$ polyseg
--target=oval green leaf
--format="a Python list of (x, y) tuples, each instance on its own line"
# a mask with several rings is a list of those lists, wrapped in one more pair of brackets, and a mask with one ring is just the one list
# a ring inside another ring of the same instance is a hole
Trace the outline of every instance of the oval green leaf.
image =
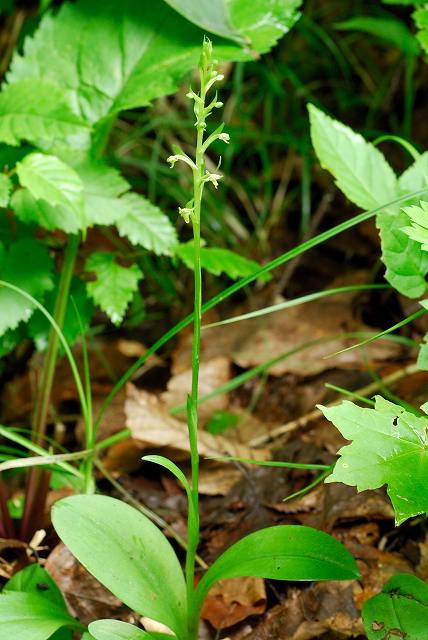
[(110, 620), (106, 619), (96, 621), (90, 624), (88, 628), (90, 633), (95, 640), (146, 640), (152, 637), (149, 633), (140, 629), (133, 625), (117, 620)]
[(332, 536), (309, 527), (294, 525), (282, 525), (263, 529), (248, 535), (226, 550), (209, 569), (197, 587), (197, 601), (200, 605), (215, 582), (226, 578), (252, 576), (270, 579), (299, 581), (308, 580), (342, 580), (358, 578), (360, 574), (354, 559), (347, 549)]
[(59, 536), (80, 562), (115, 595), (128, 606), (140, 614), (161, 622), (174, 631), (178, 636), (185, 635), (187, 614), (185, 581), (179, 562), (171, 545), (158, 528), (140, 512), (119, 500), (110, 497), (97, 495), (70, 496), (54, 504), (52, 516), (53, 524)]

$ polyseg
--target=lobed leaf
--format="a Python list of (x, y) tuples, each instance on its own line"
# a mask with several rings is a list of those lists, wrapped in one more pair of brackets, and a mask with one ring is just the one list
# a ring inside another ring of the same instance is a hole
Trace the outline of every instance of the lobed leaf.
[(103, 252), (94, 252), (87, 260), (85, 264), (85, 271), (96, 273), (96, 280), (87, 283), (87, 290), (88, 294), (94, 301), (109, 317), (113, 323), (117, 325), (121, 323), (126, 312), (128, 306), (138, 288), (138, 283), (144, 275), (135, 263), (130, 267), (123, 267), (115, 261), (115, 257), (113, 253)]
[(353, 442), (338, 451), (340, 458), (326, 482), (339, 482), (356, 487), (358, 491), (378, 488), (387, 485), (388, 494), (394, 507), (396, 523), (400, 524), (410, 517), (426, 513), (428, 509), (428, 488), (426, 482), (428, 470), (428, 417), (419, 417), (406, 411), (401, 407), (376, 396), (375, 409), (362, 408), (349, 401), (345, 401), (339, 405), (330, 408), (320, 407), (326, 418), (331, 421), (346, 439)]
[(415, 576), (406, 574), (397, 574), (386, 583), (381, 593), (375, 596), (364, 603), (362, 612), (363, 624), (369, 640), (383, 640), (392, 637), (422, 640), (428, 640), (428, 588), (427, 584)]
[(54, 504), (52, 515), (53, 524), (59, 536), (81, 563), (116, 596), (137, 613), (161, 622), (174, 631), (178, 637), (186, 635), (187, 622), (185, 581), (179, 562), (169, 542), (157, 527), (139, 511), (116, 499), (99, 495), (70, 496)]
[[(39, 301), (43, 299), (45, 293), (51, 290), (53, 286), (53, 262), (44, 246), (36, 240), (31, 238), (23, 238), (10, 246), (6, 251), (0, 242), (0, 278), (26, 291)], [(4, 287), (0, 287), (0, 308), (7, 309), (7, 313), (0, 314), (0, 335), (4, 334), (6, 330), (16, 328), (21, 321), (28, 321), (34, 311), (34, 307), (27, 299), (15, 292)]]

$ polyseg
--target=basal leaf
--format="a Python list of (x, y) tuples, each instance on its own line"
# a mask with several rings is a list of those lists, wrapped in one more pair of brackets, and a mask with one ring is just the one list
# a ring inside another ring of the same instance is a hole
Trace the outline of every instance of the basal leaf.
[(134, 264), (130, 267), (124, 267), (116, 262), (114, 254), (106, 252), (94, 252), (87, 260), (85, 266), (86, 271), (95, 273), (96, 277), (95, 281), (87, 283), (87, 290), (89, 295), (94, 301), (109, 317), (114, 324), (120, 324), (132, 299), (134, 294), (138, 289), (138, 283), (143, 276), (141, 271), (138, 266)]
[(161, 634), (157, 633), (153, 634), (142, 630), (133, 625), (116, 620), (99, 620), (90, 624), (88, 628), (95, 640), (148, 640), (156, 638), (159, 640), (164, 639), (169, 640), (173, 640), (172, 635)]
[(162, 213), (160, 209), (142, 196), (133, 193), (127, 194), (121, 198), (128, 208), (126, 215), (118, 220), (116, 224), (120, 235), (127, 238), (134, 245), (143, 247), (159, 255), (170, 255), (172, 247), (176, 244), (177, 238), (175, 229), (166, 215)]
[(68, 211), (77, 221), (78, 228), (85, 228), (83, 189), (83, 182), (74, 170), (57, 157), (40, 153), (31, 153), (17, 164), (16, 169), (21, 185), (27, 189), (36, 200), (45, 202), (52, 208), (59, 207)]
[(333, 537), (323, 532), (309, 527), (292, 525), (285, 525), (262, 529), (245, 537), (227, 549), (208, 570), (197, 587), (197, 599), (201, 603), (214, 583), (225, 578), (252, 576), (283, 580), (299, 581), (355, 579), (360, 575), (354, 559), (347, 549)]
[[(214, 275), (218, 276), (224, 273), (231, 278), (235, 279), (249, 275), (258, 270), (261, 266), (256, 262), (226, 249), (201, 247), (201, 267)], [(174, 254), (190, 269), (194, 269), (193, 241), (181, 244), (174, 246)], [(264, 281), (270, 277), (264, 277)]]
[(47, 571), (37, 564), (33, 564), (18, 572), (8, 581), (1, 593), (20, 592), (37, 595), (43, 598), (61, 608), (68, 614), (68, 611), (62, 594), (55, 582)]
[(221, 36), (235, 40), (248, 46), (259, 53), (267, 52), (296, 22), (300, 16), (299, 10), (303, 0), (259, 0), (255, 3), (250, 4), (241, 0), (219, 0), (215, 2), (208, 0), (200, 0), (196, 2), (189, 0), (166, 0), (170, 5), (189, 20), (204, 29)]
[[(53, 288), (53, 262), (44, 246), (36, 240), (31, 238), (24, 238), (10, 246), (7, 251), (0, 243), (0, 278), (26, 291), (39, 301), (42, 301), (46, 292)], [(33, 305), (27, 299), (15, 292), (4, 287), (0, 287), (0, 308), (8, 312), (0, 314), (0, 336), (8, 329), (14, 329), (20, 322), (29, 320), (34, 310)]]
[[(7, 79), (10, 85), (27, 78), (49, 80), (65, 91), (77, 113), (86, 121), (92, 124), (108, 118), (122, 110), (148, 105), (154, 98), (173, 92), (183, 76), (195, 66), (199, 58), (203, 32), (176, 13), (162, 0), (158, 0), (155, 12), (152, 3), (132, 0), (79, 0), (74, 3), (64, 3), (56, 15), (46, 14), (35, 34), (24, 41), (24, 55), (15, 53)], [(237, 44), (219, 41), (216, 46), (216, 56), (221, 59), (241, 59), (249, 56)]]
[(428, 418), (416, 416), (377, 395), (375, 409), (361, 408), (348, 400), (332, 408), (320, 407), (327, 419), (331, 421), (347, 440), (353, 443), (344, 447), (339, 452), (340, 457), (332, 473), (325, 482), (340, 482), (352, 486), (356, 486), (358, 491), (377, 488), (387, 485), (388, 494), (394, 507), (396, 523), (400, 524), (408, 518), (428, 512), (428, 487), (426, 481), (428, 470)]
[(417, 640), (428, 640), (428, 585), (415, 576), (407, 574), (397, 574), (386, 583), (381, 593), (375, 596), (364, 603), (362, 614), (364, 627), (369, 640), (384, 640), (388, 638), (405, 638)]
[[(12, 145), (18, 145), (21, 141), (26, 140), (37, 145), (43, 141), (67, 140), (71, 146), (81, 146), (88, 136), (89, 132), (88, 126), (73, 112), (67, 99), (64, 90), (41, 77), (35, 79), (33, 75), (33, 79), (25, 79), (3, 89), (0, 94), (0, 141)], [(52, 58), (48, 61), (52, 63)]]
[(163, 623), (175, 632), (178, 637), (186, 635), (187, 622), (186, 603), (186, 589), (183, 574), (178, 560), (169, 542), (156, 526), (141, 513), (119, 500), (99, 495), (86, 495), (66, 498), (54, 504), (52, 516), (54, 526), (59, 536), (81, 563), (116, 596), (137, 613)]
[(32, 593), (10, 592), (0, 593), (0, 640), (9, 640), (13, 639), (26, 640), (49, 640), (61, 627), (81, 628), (81, 625), (60, 607), (42, 596)]
[(0, 173), (0, 207), (6, 207), (8, 204), (12, 185), (9, 177), (2, 173)]

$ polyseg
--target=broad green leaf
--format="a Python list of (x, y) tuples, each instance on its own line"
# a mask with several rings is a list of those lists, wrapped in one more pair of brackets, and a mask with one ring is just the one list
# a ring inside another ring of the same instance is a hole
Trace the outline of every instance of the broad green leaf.
[(156, 638), (159, 640), (173, 640), (173, 636), (160, 633), (151, 633), (142, 630), (130, 624), (116, 620), (109, 620), (99, 620), (90, 624), (88, 628), (95, 640), (148, 640)]
[(130, 186), (117, 170), (101, 162), (90, 162), (88, 161), (77, 166), (76, 170), (82, 180), (84, 189), (84, 198), (85, 218), (89, 226), (92, 225), (111, 225), (129, 213), (129, 204), (120, 197), (130, 189)]
[(66, 614), (68, 611), (62, 594), (55, 582), (47, 571), (37, 564), (33, 564), (18, 572), (8, 581), (1, 593), (18, 592), (23, 592), (39, 596), (44, 598), (48, 601), (63, 609)]
[[(312, 141), (321, 165), (332, 173), (337, 185), (350, 200), (362, 208), (368, 210), (380, 207), (385, 203), (403, 194), (402, 190), (410, 184), (412, 180), (419, 180), (422, 165), (403, 174), (400, 185), (392, 169), (378, 149), (348, 127), (328, 116), (312, 105), (309, 105)], [(407, 225), (407, 216), (396, 207), (392, 207), (378, 214), (376, 220), (380, 233), (382, 248), (382, 259), (386, 267), (386, 279), (401, 293), (409, 297), (420, 297), (425, 290), (425, 276), (428, 270), (428, 261), (417, 246), (401, 229)]]
[[(151, 2), (130, 0), (79, 0), (75, 3), (64, 3), (56, 15), (46, 14), (34, 36), (25, 38), (23, 55), (15, 53), (7, 79), (10, 85), (27, 78), (48, 80), (65, 90), (76, 112), (86, 121), (93, 124), (102, 120), (106, 122), (119, 111), (148, 105), (154, 98), (174, 92), (180, 81), (198, 62), (204, 33), (175, 12), (162, 0), (158, 0), (155, 12)], [(216, 46), (216, 56), (220, 59), (247, 59), (251, 56), (234, 43), (219, 41)]]
[(426, 54), (428, 51), (428, 7), (425, 5), (420, 8), (414, 12), (413, 17), (417, 26), (420, 30), (417, 35), (418, 39)]
[(9, 177), (2, 173), (0, 173), (0, 207), (6, 207), (8, 204), (12, 185)]
[(322, 167), (326, 169), (334, 176), (337, 186), (351, 201), (360, 207), (367, 210), (373, 209), (399, 196), (396, 176), (380, 151), (352, 129), (335, 120), (312, 105), (308, 105), (311, 128), (311, 137), (314, 148)]
[[(94, 310), (94, 306), (92, 301), (87, 294), (87, 286), (77, 277), (72, 280), (62, 331), (67, 342), (71, 347), (81, 335), (81, 325), (85, 332), (89, 327)], [(28, 323), (28, 334), (34, 340), (36, 347), (39, 351), (43, 351), (47, 346), (51, 326), (47, 318), (38, 308), (33, 314)], [(51, 314), (53, 313), (58, 290), (59, 280), (59, 276), (55, 278), (55, 285), (53, 289), (47, 293), (44, 302), (44, 306)], [(75, 312), (77, 307), (79, 315)]]
[[(258, 263), (226, 249), (201, 247), (201, 263), (203, 268), (214, 275), (218, 276), (224, 273), (231, 278), (235, 279), (249, 275), (256, 271), (261, 267)], [(173, 250), (175, 255), (190, 269), (194, 269), (193, 241), (177, 245)], [(269, 279), (265, 277), (264, 280)]]
[(215, 582), (228, 578), (250, 576), (291, 581), (338, 580), (354, 579), (359, 577), (359, 572), (354, 559), (347, 549), (333, 537), (323, 532), (309, 527), (293, 525), (281, 525), (260, 530), (245, 537), (227, 549), (208, 570), (197, 587), (197, 599), (201, 603)]
[(163, 623), (176, 633), (178, 637), (186, 635), (187, 620), (186, 605), (186, 587), (180, 564), (169, 542), (156, 526), (142, 514), (128, 505), (116, 499), (99, 495), (86, 495), (65, 498), (54, 505), (52, 513), (53, 524), (60, 538), (83, 565), (116, 596), (137, 613)]
[(62, 627), (78, 628), (82, 626), (60, 607), (42, 596), (31, 593), (26, 593), (10, 591), (0, 594), (0, 640), (8, 640), (15, 639), (24, 640), (47, 640)]
[(143, 247), (159, 255), (170, 255), (172, 248), (177, 241), (176, 231), (166, 215), (161, 212), (159, 208), (143, 197), (137, 194), (133, 193), (131, 194), (125, 194), (122, 199), (128, 208), (126, 215), (118, 220), (116, 224), (120, 235), (127, 238), (134, 245)]
[(424, 251), (428, 251), (428, 202), (421, 201), (419, 205), (415, 205), (403, 208), (404, 213), (407, 214), (410, 221), (410, 226), (404, 227), (403, 230), (407, 235), (421, 245), (421, 246)]
[(377, 37), (402, 50), (406, 55), (417, 56), (420, 52), (420, 48), (418, 42), (404, 22), (391, 15), (390, 17), (365, 16), (357, 16), (335, 25), (336, 29), (347, 31), (360, 31)]
[(86, 283), (88, 294), (94, 301), (109, 317), (114, 324), (120, 324), (132, 299), (134, 294), (138, 289), (138, 283), (143, 276), (141, 271), (138, 266), (134, 264), (130, 267), (123, 267), (116, 262), (114, 254), (106, 252), (94, 252), (87, 260), (85, 264), (85, 270), (89, 272), (94, 272), (96, 276), (96, 281)]
[(58, 229), (70, 234), (74, 234), (78, 233), (82, 226), (81, 221), (76, 215), (71, 208), (58, 205), (54, 206), (43, 200), (38, 200), (26, 189), (19, 189), (13, 194), (10, 204), (16, 215), (19, 220), (26, 224), (34, 224), (50, 231)]
[(36, 200), (45, 202), (53, 208), (60, 207), (71, 212), (71, 215), (75, 217), (79, 228), (85, 228), (84, 212), (83, 183), (77, 173), (69, 166), (57, 157), (40, 153), (32, 153), (25, 157), (22, 161), (18, 163), (16, 169), (21, 185), (27, 189)]
[(381, 593), (375, 596), (364, 603), (362, 613), (364, 627), (369, 640), (384, 640), (388, 638), (406, 638), (410, 640), (428, 640), (428, 588), (427, 584), (415, 576), (407, 574), (397, 574), (386, 583)]
[(406, 170), (403, 173), (398, 179), (398, 184), (403, 195), (422, 189), (428, 185), (428, 152), (425, 152)]
[(200, 0), (196, 2), (189, 0), (166, 0), (174, 9), (198, 26), (215, 34), (241, 42), (259, 53), (267, 52), (296, 22), (300, 16), (298, 9), (302, 6), (302, 0), (259, 0), (253, 4), (240, 0), (218, 0), (214, 3), (210, 0)]
[(353, 442), (338, 451), (340, 457), (326, 482), (340, 482), (352, 486), (356, 486), (358, 491), (377, 488), (387, 485), (388, 494), (394, 507), (396, 523), (400, 524), (410, 517), (428, 512), (428, 487), (426, 481), (428, 470), (428, 418), (415, 416), (401, 407), (376, 396), (375, 409), (362, 408), (347, 400), (332, 408), (320, 407), (326, 418), (331, 421), (346, 439)]
[[(40, 77), (32, 79), (26, 79), (9, 86), (4, 87), (0, 94), (0, 141), (12, 145), (17, 145), (24, 140), (37, 144), (43, 141), (67, 140), (70, 145), (81, 146), (88, 135), (90, 128), (72, 111), (63, 89)], [(53, 61), (51, 56), (49, 63)]]
[[(23, 238), (5, 250), (0, 242), (0, 278), (26, 291), (39, 301), (43, 300), (45, 293), (53, 288), (53, 262), (44, 246), (36, 240), (31, 238)], [(24, 297), (9, 289), (0, 287), (0, 308), (8, 311), (0, 314), (0, 336), (8, 329), (14, 329), (22, 321), (28, 321), (34, 310), (34, 306)]]

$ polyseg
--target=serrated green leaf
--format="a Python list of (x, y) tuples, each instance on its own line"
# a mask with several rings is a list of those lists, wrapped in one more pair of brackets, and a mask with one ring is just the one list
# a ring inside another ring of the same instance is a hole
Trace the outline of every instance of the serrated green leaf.
[(381, 593), (375, 596), (364, 603), (362, 612), (363, 624), (369, 640), (384, 640), (388, 638), (408, 638), (408, 640), (428, 640), (428, 586), (421, 580), (415, 576), (407, 574), (397, 574), (386, 583)]
[(426, 53), (428, 53), (428, 9), (426, 6), (422, 6), (422, 7), (413, 13), (413, 17), (417, 26), (420, 30), (417, 35), (418, 40)]
[(12, 186), (11, 182), (8, 176), (0, 172), (0, 207), (5, 207), (8, 205)]
[[(17, 163), (16, 168), (17, 174), (21, 184), (38, 202), (48, 203), (50, 211), (58, 207), (70, 213), (75, 219), (79, 230), (86, 227), (84, 216), (83, 182), (75, 171), (61, 160), (55, 156), (39, 153), (32, 153), (25, 157), (22, 161)], [(57, 228), (63, 228), (59, 218)]]
[(309, 527), (292, 525), (282, 525), (259, 530), (245, 537), (227, 549), (208, 570), (197, 586), (196, 597), (202, 603), (209, 590), (217, 581), (234, 577), (252, 576), (273, 579), (297, 581), (306, 580), (310, 581), (332, 579), (339, 580), (354, 579), (360, 575), (354, 559), (347, 549), (332, 536)]
[[(77, 277), (72, 280), (64, 321), (62, 328), (62, 332), (68, 344), (72, 346), (81, 335), (82, 327), (84, 332), (89, 328), (90, 323), (94, 310), (94, 306), (92, 300), (88, 298), (86, 285)], [(37, 350), (42, 351), (46, 349), (49, 337), (51, 326), (47, 318), (41, 311), (36, 309), (28, 323), (28, 335), (34, 340)], [(59, 280), (59, 276), (55, 278), (55, 285), (53, 289), (47, 293), (44, 302), (45, 307), (52, 315), (54, 310), (58, 290)], [(76, 306), (78, 310), (79, 318), (76, 312)]]
[(403, 195), (422, 189), (428, 185), (428, 152), (421, 154), (417, 160), (405, 170), (398, 179), (399, 187)]
[(21, 141), (26, 140), (37, 145), (42, 141), (67, 140), (71, 146), (82, 146), (88, 137), (89, 131), (88, 126), (72, 111), (63, 89), (43, 79), (25, 79), (10, 86), (6, 86), (0, 93), (0, 141), (12, 145), (18, 145)]
[(119, 197), (130, 190), (130, 186), (117, 170), (101, 162), (87, 161), (75, 167), (82, 181), (84, 188), (84, 201), (85, 215), (88, 225), (111, 225), (129, 213), (129, 204)]
[(133, 193), (124, 195), (121, 200), (125, 203), (128, 208), (127, 214), (118, 220), (116, 225), (120, 235), (127, 238), (133, 245), (140, 246), (152, 251), (158, 255), (170, 255), (172, 247), (176, 244), (177, 240), (176, 230), (166, 215), (162, 213), (160, 209), (145, 198), (137, 194)]
[(420, 52), (420, 48), (418, 42), (404, 22), (391, 15), (390, 17), (367, 16), (357, 16), (335, 25), (336, 29), (347, 31), (360, 31), (377, 37), (385, 41), (402, 50), (406, 55), (417, 56)]
[[(176, 13), (162, 0), (157, 3), (155, 12), (151, 3), (132, 0), (79, 0), (75, 3), (64, 3), (56, 15), (45, 14), (36, 33), (24, 41), (24, 55), (14, 54), (7, 80), (10, 85), (27, 78), (49, 80), (65, 90), (77, 112), (83, 119), (92, 124), (111, 117), (119, 111), (148, 105), (154, 98), (174, 92), (181, 78), (198, 63), (204, 33)], [(220, 59), (248, 59), (251, 55), (235, 44), (220, 40), (216, 44), (216, 56)]]
[(53, 634), (63, 627), (80, 628), (79, 623), (69, 615), (62, 608), (43, 597), (32, 593), (11, 592), (0, 593), (0, 640), (10, 640), (15, 637), (21, 640), (49, 640)]
[(358, 491), (378, 488), (387, 484), (388, 494), (394, 507), (396, 523), (400, 524), (408, 518), (428, 512), (428, 487), (426, 481), (428, 470), (428, 418), (416, 416), (377, 395), (375, 409), (361, 408), (348, 400), (332, 408), (320, 407), (327, 419), (331, 421), (347, 440), (352, 440), (352, 444), (343, 447), (338, 453), (340, 457), (332, 473), (325, 482), (340, 482), (352, 486), (356, 486)]
[(96, 273), (96, 280), (93, 282), (87, 282), (87, 288), (88, 294), (94, 301), (109, 317), (113, 323), (117, 325), (121, 323), (126, 312), (128, 306), (138, 288), (138, 283), (143, 276), (141, 271), (138, 266), (134, 264), (130, 267), (124, 267), (116, 262), (114, 254), (106, 252), (94, 252), (87, 260), (85, 266), (85, 271)]
[(196, 2), (189, 0), (166, 0), (173, 8), (192, 22), (202, 28), (218, 35), (235, 40), (248, 46), (259, 53), (263, 53), (272, 48), (280, 38), (292, 28), (300, 16), (298, 9), (302, 6), (302, 0), (260, 0), (256, 3), (249, 4), (240, 0), (219, 0), (215, 2), (208, 0), (200, 0)]
[(70, 234), (77, 234), (81, 227), (81, 223), (79, 219), (69, 207), (63, 207), (58, 205), (54, 206), (43, 200), (36, 200), (27, 189), (18, 189), (12, 196), (10, 204), (15, 213), (18, 220), (26, 224), (34, 224), (50, 231), (58, 229)]
[[(249, 275), (258, 270), (261, 266), (256, 262), (226, 249), (201, 247), (201, 262), (202, 268), (214, 275), (218, 276), (224, 273), (231, 278), (235, 279)], [(173, 250), (175, 255), (190, 269), (194, 269), (193, 241), (189, 241), (175, 246)], [(270, 276), (264, 276), (262, 280), (268, 280)]]
[(403, 208), (404, 213), (408, 216), (410, 222), (410, 226), (404, 227), (403, 230), (410, 238), (419, 243), (424, 251), (428, 251), (428, 202), (421, 201), (418, 205), (411, 205), (413, 206)]
[(141, 615), (149, 617), (166, 625), (180, 637), (185, 637), (187, 629), (186, 588), (180, 564), (168, 540), (152, 522), (137, 510), (116, 499), (99, 495), (71, 496), (55, 503), (52, 512), (53, 525), (61, 539), (82, 564), (115, 595), (132, 609)]
[[(7, 252), (0, 243), (0, 278), (26, 291), (39, 301), (43, 300), (44, 294), (53, 288), (53, 262), (44, 246), (36, 240), (31, 238), (24, 238), (10, 246)], [(12, 290), (2, 287), (0, 291), (0, 308), (8, 312), (0, 314), (0, 336), (8, 329), (14, 329), (22, 321), (28, 321), (34, 310), (34, 306), (25, 298)]]

